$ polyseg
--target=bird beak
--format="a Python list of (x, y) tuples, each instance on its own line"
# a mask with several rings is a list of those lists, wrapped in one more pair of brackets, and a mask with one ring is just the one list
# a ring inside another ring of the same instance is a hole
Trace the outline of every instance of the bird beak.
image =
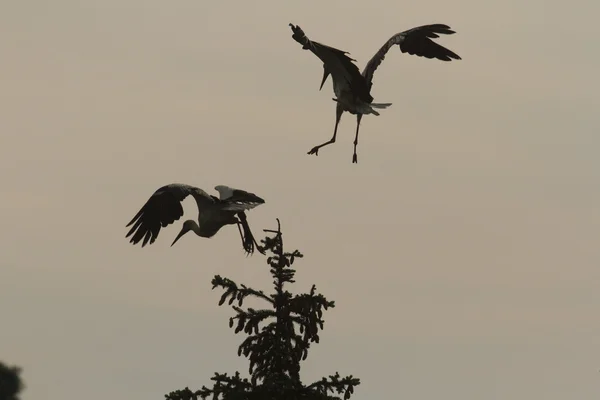
[(185, 227), (184, 227), (177, 236), (173, 242), (171, 246), (172, 247), (183, 235), (189, 231), (189, 228)]
[(328, 70), (324, 68), (324, 71), (322, 80), (319, 91), (320, 89), (321, 91), (322, 87), (327, 79), (329, 75), (329, 74)]

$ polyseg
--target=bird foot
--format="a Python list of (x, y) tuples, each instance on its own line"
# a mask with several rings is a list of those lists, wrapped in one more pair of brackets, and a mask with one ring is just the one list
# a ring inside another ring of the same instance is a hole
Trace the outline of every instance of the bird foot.
[(357, 163), (357, 154), (353, 154), (352, 164), (353, 163)]
[(247, 237), (243, 237), (242, 240), (243, 247), (244, 251), (246, 254), (246, 256), (252, 255), (254, 251), (254, 244), (252, 239)]
[(244, 250), (246, 254), (246, 256), (249, 256), (253, 254), (255, 249), (260, 253), (266, 256), (266, 252), (264, 248), (257, 244), (256, 247), (253, 242), (252, 240), (251, 242), (245, 243), (244, 246)]
[(249, 256), (253, 254), (254, 252), (254, 246), (246, 246), (245, 244), (244, 249), (245, 254), (246, 252), (246, 256)]
[(317, 155), (315, 156), (318, 156), (318, 152), (319, 148), (318, 146), (313, 148), (306, 154), (312, 155), (311, 154)]

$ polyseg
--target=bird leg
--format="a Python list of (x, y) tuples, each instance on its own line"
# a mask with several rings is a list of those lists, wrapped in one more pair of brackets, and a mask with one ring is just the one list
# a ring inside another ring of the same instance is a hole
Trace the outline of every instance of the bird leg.
[(244, 234), (242, 230), (243, 225), (242, 222), (237, 221), (237, 225), (238, 229), (242, 241), (242, 245), (247, 255), (251, 255), (254, 251), (254, 243), (252, 240), (248, 241), (248, 239)]
[(257, 243), (246, 222), (243, 221), (241, 224), (245, 232), (245, 234), (242, 239), (243, 241), (243, 245), (245, 249), (248, 254), (252, 254), (254, 251), (254, 245), (260, 253), (264, 255), (266, 254), (263, 248)]
[(242, 239), (242, 243), (244, 249), (248, 255), (252, 254), (254, 251), (254, 245), (256, 248), (260, 253), (264, 255), (265, 253), (261, 246), (257, 243), (251, 231), (244, 213), (237, 213), (240, 220), (237, 225)]
[(343, 111), (344, 111), (342, 105), (338, 102), (336, 106), (336, 119), (333, 136), (330, 140), (326, 142), (312, 148), (307, 154), (314, 154), (318, 156), (318, 150), (322, 147), (326, 146), (330, 144), (335, 143), (336, 140), (337, 130)]
[(239, 231), (242, 242), (243, 248), (247, 255), (251, 255), (254, 251), (254, 244), (252, 240), (248, 241), (246, 237), (244, 235), (241, 228), (242, 224), (243, 223), (239, 222), (237, 223), (238, 231)]
[(236, 225), (237, 225), (238, 230), (240, 234), (240, 235), (243, 245), (245, 245), (245, 238), (242, 231), (241, 226), (241, 222), (238, 221)]
[(362, 116), (362, 114), (357, 114), (357, 123), (356, 134), (354, 142), (354, 150), (352, 163), (357, 163), (357, 146), (358, 142), (359, 128)]

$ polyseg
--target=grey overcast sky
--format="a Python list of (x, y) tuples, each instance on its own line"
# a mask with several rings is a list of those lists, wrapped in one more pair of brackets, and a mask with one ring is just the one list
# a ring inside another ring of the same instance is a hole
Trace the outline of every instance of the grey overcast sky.
[[(24, 399), (158, 399), (171, 390), (208, 384), (213, 371), (247, 371), (247, 361), (236, 354), (240, 339), (227, 326), (231, 310), (216, 305), (220, 294), (209, 289), (215, 273), (268, 290), (271, 284), (261, 255), (245, 258), (234, 226), (224, 229), (211, 240), (188, 236), (170, 248), (181, 222), (164, 230), (154, 245), (141, 249), (127, 243), (125, 226), (156, 188), (171, 182), (186, 182), (213, 192), (214, 185), (225, 184), (252, 191), (268, 201), (248, 214), (257, 236), (281, 217), (287, 245), (304, 251), (295, 291), (309, 290), (311, 283), (338, 305), (327, 313), (321, 344), (314, 346), (301, 374), (307, 382), (337, 371), (362, 379), (354, 397), (358, 400), (408, 399), (587, 400), (600, 398), (600, 147), (597, 74), (600, 68), (596, 1), (325, 1), (225, 1), (179, 0), (27, 1), (5, 0), (0, 3), (0, 179), (2, 186), (0, 241), (0, 360), (23, 367)], [(319, 92), (321, 62), (291, 39), (290, 22), (300, 25), (311, 39), (351, 52), (360, 69), (391, 34), (426, 23), (446, 23), (458, 33), (437, 40), (464, 58), (450, 63), (413, 57), (392, 49), (374, 77), (375, 101), (394, 103), (380, 115), (363, 118), (358, 165), (350, 164), (355, 117), (344, 114), (337, 142), (314, 157), (305, 152), (331, 136), (334, 120), (331, 81)], [(186, 215), (195, 218), (194, 202), (185, 200)]]

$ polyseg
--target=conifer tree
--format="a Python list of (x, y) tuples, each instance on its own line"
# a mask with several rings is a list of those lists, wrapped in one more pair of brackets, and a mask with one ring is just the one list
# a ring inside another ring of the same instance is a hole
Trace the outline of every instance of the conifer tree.
[[(243, 378), (238, 371), (232, 375), (217, 372), (211, 379), (214, 383), (211, 389), (205, 386), (195, 392), (187, 388), (166, 394), (166, 400), (196, 400), (200, 399), (223, 400), (296, 400), (304, 399), (327, 400), (348, 400), (360, 380), (351, 376), (341, 378), (338, 372), (306, 386), (300, 379), (300, 363), (307, 358), (311, 343), (319, 343), (319, 330), (323, 328), (323, 311), (334, 307), (334, 302), (317, 293), (314, 284), (309, 293), (293, 295), (286, 288), (293, 283), (296, 271), (291, 267), (302, 255), (299, 251), (285, 252), (280, 223), (277, 219), (278, 230), (265, 230), (268, 234), (262, 241), (274, 286), (274, 292), (270, 295), (217, 275), (212, 280), (213, 289), (218, 288), (224, 290), (218, 305), (229, 304), (236, 314), (229, 319), (229, 326), (237, 332), (247, 336), (238, 349), (238, 355), (249, 359), (249, 378)], [(248, 297), (261, 299), (267, 306), (263, 309), (243, 308), (243, 302)]]
[(0, 400), (19, 400), (18, 394), (23, 388), (23, 383), (20, 376), (21, 369), (14, 366), (10, 367), (1, 362), (0, 363)]

